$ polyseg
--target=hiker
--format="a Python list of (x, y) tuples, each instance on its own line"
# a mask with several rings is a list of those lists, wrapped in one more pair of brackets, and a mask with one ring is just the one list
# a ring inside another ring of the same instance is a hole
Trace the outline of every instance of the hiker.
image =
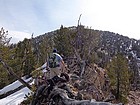
[(65, 73), (64, 72), (66, 68), (65, 69), (65, 64), (62, 57), (57, 53), (57, 49), (53, 49), (53, 51), (51, 55), (50, 55), (48, 59), (47, 66), (49, 67), (50, 71), (50, 79), (51, 79), (56, 76), (60, 77), (61, 73)]
[(48, 81), (50, 85), (49, 85), (48, 89), (48, 93), (49, 95), (51, 91), (56, 84), (61, 83), (65, 83), (69, 81), (69, 77), (67, 73), (64, 72), (66, 68), (65, 69), (65, 64), (62, 57), (57, 53), (57, 49), (53, 49), (53, 51), (50, 55), (48, 59), (47, 66), (49, 69), (50, 75), (50, 79), (47, 80), (47, 83)]

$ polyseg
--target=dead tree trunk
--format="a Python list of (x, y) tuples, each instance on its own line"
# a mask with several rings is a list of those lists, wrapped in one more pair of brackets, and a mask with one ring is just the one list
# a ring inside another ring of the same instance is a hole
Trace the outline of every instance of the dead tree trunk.
[(7, 66), (9, 65), (0, 58), (0, 62), (2, 63), (3, 67), (7, 69), (7, 72), (14, 76), (15, 76), (15, 78), (19, 80), (22, 84), (31, 90), (32, 88), (29, 84), (15, 74), (10, 66)]
[(51, 99), (55, 97), (56, 96), (58, 100), (58, 96), (62, 97), (60, 98), (61, 100), (64, 104), (65, 105), (124, 105), (121, 103), (117, 104), (113, 104), (108, 102), (98, 102), (94, 99), (86, 100), (78, 100), (69, 98), (65, 90), (58, 88), (54, 88), (49, 96), (49, 99)]
[(81, 63), (81, 70), (80, 77), (82, 77), (85, 71), (85, 69), (86, 63), (84, 59)]

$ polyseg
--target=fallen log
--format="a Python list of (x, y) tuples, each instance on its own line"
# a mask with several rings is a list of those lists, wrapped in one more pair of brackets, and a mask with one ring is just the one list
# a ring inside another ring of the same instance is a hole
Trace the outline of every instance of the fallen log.
[(111, 103), (107, 102), (98, 102), (94, 99), (86, 100), (78, 100), (69, 98), (66, 91), (62, 89), (55, 87), (50, 94), (48, 98), (49, 98), (49, 100), (54, 98), (55, 99), (54, 97), (56, 96), (58, 99), (58, 96), (62, 97), (60, 98), (61, 100), (64, 104), (65, 105), (124, 105), (122, 103), (116, 104)]

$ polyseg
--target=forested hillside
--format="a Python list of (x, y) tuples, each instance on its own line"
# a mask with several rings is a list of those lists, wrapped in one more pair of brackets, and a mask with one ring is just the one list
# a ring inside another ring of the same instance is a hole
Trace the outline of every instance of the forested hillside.
[[(91, 71), (87, 71), (91, 66), (95, 67), (95, 65), (103, 69), (110, 81), (109, 87), (109, 91), (113, 93), (120, 102), (126, 102), (126, 98), (130, 90), (135, 89), (140, 89), (140, 40), (131, 39), (127, 37), (114, 33), (106, 31), (102, 31), (91, 29), (82, 25), (78, 25), (77, 27), (73, 26), (74, 27), (67, 27), (61, 26), (60, 29), (41, 35), (37, 37), (32, 36), (30, 39), (23, 39), (25, 40), (16, 44), (9, 44), (10, 39), (7, 38), (8, 32), (1, 28), (0, 35), (0, 59), (4, 60), (12, 69), (19, 77), (26, 76), (24, 75), (30, 76), (30, 73), (38, 67), (45, 63), (48, 56), (53, 48), (57, 48), (60, 54), (63, 55), (65, 62), (68, 66), (70, 68), (71, 72), (75, 72), (82, 78), (86, 77), (86, 75), (91, 75), (87, 72), (93, 72)], [(7, 72), (6, 68), (0, 63), (0, 88), (2, 88), (15, 80), (14, 76)], [(73, 65), (76, 63), (76, 66)], [(88, 80), (91, 81), (93, 80)]]

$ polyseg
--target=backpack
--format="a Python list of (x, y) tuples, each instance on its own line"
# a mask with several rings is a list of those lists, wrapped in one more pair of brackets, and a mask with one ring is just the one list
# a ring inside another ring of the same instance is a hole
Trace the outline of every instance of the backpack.
[(54, 53), (53, 53), (51, 54), (50, 54), (48, 62), (49, 67), (51, 68), (55, 68), (60, 66), (58, 60), (56, 56), (58, 56)]

